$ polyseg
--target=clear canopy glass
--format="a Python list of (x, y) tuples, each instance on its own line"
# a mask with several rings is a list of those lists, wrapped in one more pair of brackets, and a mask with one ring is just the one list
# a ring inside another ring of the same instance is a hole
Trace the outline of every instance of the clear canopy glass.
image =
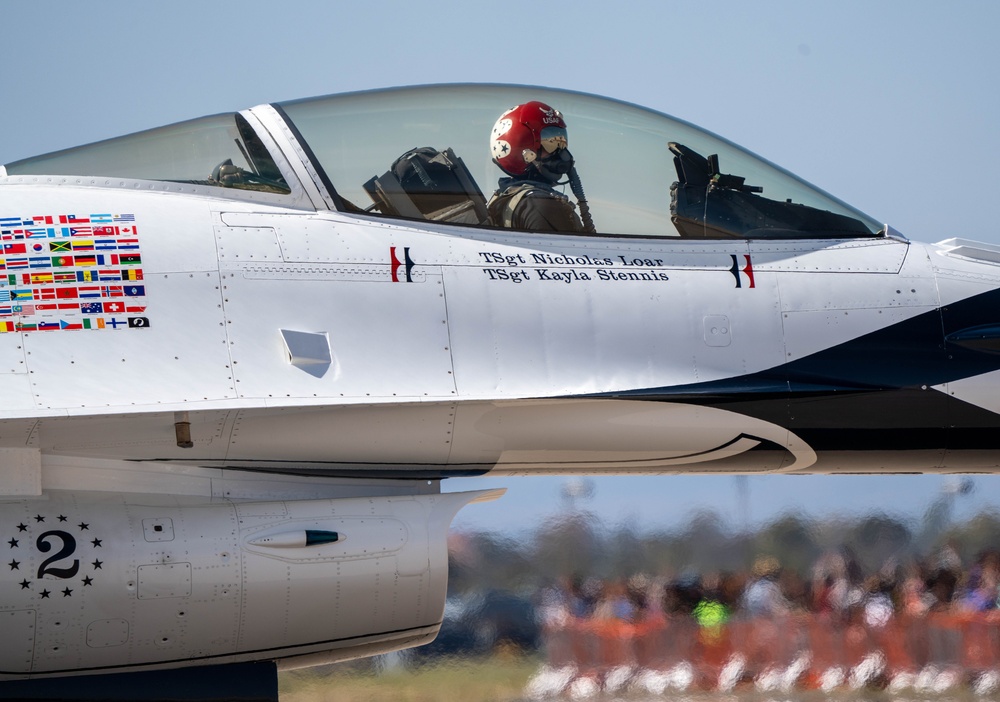
[[(660, 237), (665, 236), (763, 238), (875, 236), (882, 229), (877, 222), (789, 173), (735, 145), (687, 123), (641, 107), (586, 94), (519, 86), (445, 85), (383, 90), (288, 102), (280, 105), (312, 150), (346, 208), (386, 213), (371, 179), (391, 170), (397, 159), (418, 146), (443, 152), (447, 147), (462, 160), (479, 189), (488, 199), (504, 174), (491, 160), (489, 136), (498, 117), (514, 105), (537, 99), (561, 111), (567, 125), (569, 143), (598, 233)], [(449, 221), (420, 209), (416, 216)], [(461, 222), (490, 224), (465, 217)]]
[[(522, 86), (447, 85), (380, 90), (295, 101), (277, 105), (318, 162), (314, 165), (332, 187), (335, 202), (346, 211), (486, 227), (509, 225), (487, 211), (487, 201), (505, 175), (491, 159), (490, 135), (497, 118), (513, 106), (538, 100), (560, 111), (567, 125), (566, 138), (598, 234), (652, 237), (723, 238), (847, 238), (880, 236), (881, 226), (872, 219), (791, 174), (733, 144), (683, 121), (634, 105), (581, 93)], [(169, 181), (275, 193), (291, 192), (272, 156), (243, 115), (225, 113), (6, 164), (7, 175), (79, 175)], [(580, 198), (564, 183), (561, 190), (573, 201)]]
[(135, 179), (178, 182), (289, 194), (289, 189), (273, 159), (245, 118), (238, 114), (222, 114), (197, 119), (18, 161), (5, 166), (8, 175), (58, 175), (103, 176)]

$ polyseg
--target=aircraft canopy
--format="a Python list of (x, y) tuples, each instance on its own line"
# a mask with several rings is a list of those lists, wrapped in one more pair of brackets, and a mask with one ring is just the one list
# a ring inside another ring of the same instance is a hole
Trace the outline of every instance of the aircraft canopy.
[[(492, 161), (490, 134), (499, 116), (514, 106), (536, 99), (560, 111), (565, 119), (568, 148), (573, 155), (597, 233), (649, 237), (679, 236), (689, 238), (843, 238), (880, 236), (881, 226), (874, 220), (793, 175), (734, 144), (683, 121), (638, 106), (586, 94), (525, 86), (447, 85), (369, 91), (281, 103), (274, 106), (303, 145), (339, 209), (349, 212), (490, 227), (484, 204), (506, 174)], [(240, 191), (254, 190), (280, 195), (292, 192), (276, 163), (294, 156), (271, 152), (242, 113), (208, 117), (8, 164), (7, 174), (96, 175), (219, 186), (219, 196), (240, 197)], [(445, 178), (418, 169), (416, 191), (399, 171), (419, 150)]]

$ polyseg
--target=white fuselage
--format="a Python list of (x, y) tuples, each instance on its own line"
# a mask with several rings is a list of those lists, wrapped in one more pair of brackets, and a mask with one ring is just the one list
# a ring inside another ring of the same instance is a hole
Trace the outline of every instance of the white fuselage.
[[(713, 460), (740, 454), (748, 447), (731, 441), (746, 432), (788, 448), (790, 455), (722, 464), (729, 470), (830, 470), (854, 465), (848, 460), (818, 465), (814, 451), (783, 424), (755, 419), (717, 407), (639, 400), (635, 392), (726, 381), (774, 369), (996, 287), (1000, 270), (995, 264), (892, 238), (854, 240), (724, 241), (537, 235), (388, 222), (368, 217), (229, 202), (182, 194), (113, 189), (14, 182), (3, 189), (24, 213), (128, 212), (140, 246), (142, 299), (145, 328), (131, 328), (120, 314), (100, 330), (30, 331), (0, 334), (3, 446), (38, 448), (43, 454), (172, 461), (195, 465), (314, 470), (343, 476), (381, 469), (384, 475), (438, 476), (488, 471), (632, 471), (719, 470)], [(192, 448), (178, 448), (174, 423), (191, 421)]]

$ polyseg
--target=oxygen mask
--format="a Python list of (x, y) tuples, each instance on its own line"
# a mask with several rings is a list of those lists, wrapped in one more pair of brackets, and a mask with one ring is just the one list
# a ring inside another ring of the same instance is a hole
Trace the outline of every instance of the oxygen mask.
[(554, 184), (559, 182), (563, 177), (569, 175), (573, 168), (574, 164), (574, 160), (572, 155), (567, 148), (561, 147), (550, 153), (546, 151), (544, 156), (535, 160), (532, 164), (538, 173), (546, 180)]

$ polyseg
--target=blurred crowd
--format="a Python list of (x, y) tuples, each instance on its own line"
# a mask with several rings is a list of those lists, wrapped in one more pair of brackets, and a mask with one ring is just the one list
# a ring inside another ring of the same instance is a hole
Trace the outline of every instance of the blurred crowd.
[(813, 565), (808, 577), (802, 577), (771, 556), (759, 556), (747, 572), (706, 574), (683, 572), (674, 577), (631, 576), (625, 579), (566, 578), (539, 591), (536, 608), (547, 662), (529, 684), (530, 697), (543, 697), (568, 692), (574, 699), (634, 687), (653, 694), (690, 688), (730, 690), (741, 684), (751, 684), (762, 690), (805, 688), (830, 691), (846, 685), (853, 689), (870, 686), (941, 692), (964, 683), (983, 695), (1000, 690), (1000, 551), (983, 551), (969, 567), (964, 567), (954, 546), (948, 544), (929, 559), (902, 565), (890, 560), (876, 573), (866, 575), (846, 550), (824, 554)]
[(971, 566), (964, 568), (955, 548), (948, 544), (930, 559), (902, 564), (889, 561), (876, 573), (866, 575), (847, 552), (834, 552), (821, 555), (807, 578), (783, 567), (774, 556), (759, 556), (747, 572), (705, 573), (683, 572), (673, 577), (653, 577), (640, 573), (624, 579), (602, 580), (591, 577), (565, 578), (538, 592), (536, 610), (543, 627), (560, 627), (569, 619), (611, 619), (633, 622), (659, 617), (691, 616), (702, 626), (718, 626), (733, 618), (769, 618), (806, 613), (846, 623), (859, 620), (869, 627), (879, 627), (898, 616), (917, 617), (933, 612), (995, 612), (1000, 602), (1000, 550), (982, 551)]
[(540, 652), (544, 661), (525, 692), (531, 698), (567, 695), (575, 699), (629, 689), (651, 694), (690, 689), (732, 690), (750, 684), (761, 690), (885, 687), (891, 690), (943, 691), (960, 685), (986, 695), (1000, 692), (1000, 517), (987, 512), (944, 529), (949, 522), (933, 507), (921, 522), (908, 522), (876, 513), (857, 520), (806, 521), (798, 515), (785, 515), (755, 531), (734, 532), (713, 513), (696, 514), (682, 532), (642, 533), (627, 525), (611, 530), (579, 511), (542, 525), (530, 538), (511, 539), (481, 534), (453, 534), (450, 538), (450, 595), (438, 641), (420, 649), (419, 657), (484, 655), (498, 651)]

